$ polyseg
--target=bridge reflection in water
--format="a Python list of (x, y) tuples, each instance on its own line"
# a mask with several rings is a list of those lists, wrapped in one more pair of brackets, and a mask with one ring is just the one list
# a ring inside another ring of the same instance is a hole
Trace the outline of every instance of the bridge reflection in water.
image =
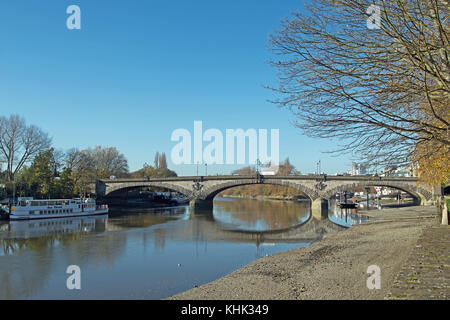
[(228, 228), (251, 231), (258, 231), (286, 229), (303, 223), (307, 221), (310, 215), (310, 201), (305, 199), (302, 201), (287, 201), (267, 200), (263, 201), (251, 199), (241, 199), (237, 200), (230, 198), (215, 197), (214, 203), (213, 218), (226, 228)]
[(329, 218), (332, 222), (341, 226), (347, 227), (351, 227), (352, 225), (359, 224), (367, 222), (370, 219), (362, 214), (358, 213), (358, 209), (345, 208), (341, 208), (338, 204), (336, 200), (332, 200), (330, 203), (330, 209)]
[[(191, 288), (196, 285), (214, 280), (262, 256), (305, 245), (344, 228), (328, 221), (310, 218), (309, 204), (268, 201), (217, 199), (213, 216), (189, 215), (189, 207), (163, 208), (131, 212), (113, 212), (108, 216), (55, 219), (32, 221), (5, 222), (0, 225), (0, 299), (29, 298), (87, 299), (102, 298), (142, 298), (159, 299)], [(66, 267), (73, 264), (79, 265), (83, 274), (82, 290), (75, 292), (65, 289)]]

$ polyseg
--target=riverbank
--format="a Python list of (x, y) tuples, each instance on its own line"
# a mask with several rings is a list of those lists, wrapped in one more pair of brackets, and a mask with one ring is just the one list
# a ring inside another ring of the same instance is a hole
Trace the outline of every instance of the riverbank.
[[(252, 299), (257, 300), (266, 299), (379, 299), (401, 297), (401, 293), (395, 291), (395, 297), (391, 294), (402, 268), (407, 264), (421, 236), (425, 229), (436, 225), (436, 207), (408, 207), (360, 212), (372, 217), (371, 222), (366, 224), (353, 226), (347, 230), (330, 235), (321, 240), (306, 247), (298, 248), (262, 258), (224, 277), (217, 280), (171, 297), (168, 299), (197, 299), (201, 300), (214, 299)], [(380, 266), (381, 273), (381, 288), (377, 290), (368, 290), (366, 282), (368, 277), (367, 268), (372, 265)], [(447, 244), (446, 253), (448, 257), (448, 245)]]

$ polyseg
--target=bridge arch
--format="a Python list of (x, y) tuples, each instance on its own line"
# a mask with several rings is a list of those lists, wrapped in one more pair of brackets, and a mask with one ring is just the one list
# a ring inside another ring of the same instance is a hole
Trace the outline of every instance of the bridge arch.
[(326, 199), (330, 199), (334, 195), (339, 192), (345, 191), (351, 188), (364, 187), (372, 187), (376, 186), (385, 187), (391, 188), (403, 191), (411, 195), (415, 198), (422, 203), (429, 201), (432, 197), (432, 193), (428, 190), (414, 184), (408, 183), (401, 183), (389, 181), (360, 181), (356, 182), (350, 183), (345, 183), (326, 190), (323, 196)]
[(177, 192), (181, 193), (189, 198), (192, 198), (192, 191), (182, 186), (175, 184), (171, 183), (159, 182), (125, 182), (127, 183), (115, 184), (107, 187), (105, 191), (104, 196), (108, 196), (117, 191), (122, 190), (138, 188), (149, 187), (154, 187), (163, 188)]
[(253, 185), (257, 184), (262, 185), (276, 185), (290, 187), (299, 191), (307, 197), (310, 201), (311, 216), (317, 219), (327, 219), (328, 215), (328, 201), (324, 201), (318, 192), (314, 187), (317, 183), (313, 180), (313, 184), (302, 183), (301, 181), (284, 179), (264, 178), (259, 179), (241, 179), (231, 180), (204, 186), (198, 194), (189, 202), (192, 210), (198, 212), (212, 212), (213, 206), (213, 200), (216, 195), (222, 191), (235, 187), (249, 185)]
[(443, 186), (443, 195), (450, 195), (450, 182), (448, 183), (447, 184)]
[(277, 185), (286, 187), (290, 187), (299, 191), (306, 196), (309, 200), (313, 201), (317, 196), (313, 190), (302, 184), (279, 180), (270, 181), (251, 181), (245, 180), (241, 181), (237, 180), (238, 181), (229, 181), (219, 184), (217, 184), (205, 189), (203, 192), (204, 196), (204, 200), (213, 200), (216, 195), (225, 190), (236, 187), (250, 185)]

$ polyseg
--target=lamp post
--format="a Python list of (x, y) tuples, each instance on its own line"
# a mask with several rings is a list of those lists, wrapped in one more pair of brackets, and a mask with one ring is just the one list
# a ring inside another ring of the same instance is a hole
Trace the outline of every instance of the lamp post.
[(261, 163), (259, 159), (257, 159), (256, 162), (256, 174), (259, 174), (259, 169), (262, 163)]
[(321, 160), (319, 160), (316, 164), (317, 175), (320, 175), (321, 173)]
[(369, 197), (370, 187), (365, 187), (366, 193), (366, 198), (367, 210), (369, 210)]
[(205, 163), (205, 176), (209, 175), (207, 173), (207, 163)]

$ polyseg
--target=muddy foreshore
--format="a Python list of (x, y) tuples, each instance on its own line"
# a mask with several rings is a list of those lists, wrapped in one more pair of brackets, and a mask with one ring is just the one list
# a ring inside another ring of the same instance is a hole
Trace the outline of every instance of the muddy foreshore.
[[(306, 247), (298, 248), (259, 259), (240, 269), (222, 278), (170, 297), (167, 299), (191, 299), (195, 300), (238, 299), (270, 300), (275, 299), (382, 299), (386, 297), (394, 283), (395, 278), (402, 266), (407, 260), (424, 228), (436, 223), (436, 207), (406, 207), (360, 212), (371, 217), (370, 223), (353, 226), (346, 230), (326, 236), (321, 240)], [(372, 265), (377, 265), (381, 271), (381, 289), (369, 290), (367, 286), (368, 273), (366, 269)]]

